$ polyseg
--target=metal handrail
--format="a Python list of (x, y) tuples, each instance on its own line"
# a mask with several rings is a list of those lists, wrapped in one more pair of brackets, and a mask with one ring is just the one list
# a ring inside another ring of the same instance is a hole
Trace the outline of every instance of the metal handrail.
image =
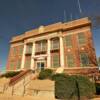
[(16, 76), (14, 76), (14, 77), (10, 79), (9, 85), (13, 85), (14, 84), (27, 74), (32, 70), (27, 70), (22, 72)]

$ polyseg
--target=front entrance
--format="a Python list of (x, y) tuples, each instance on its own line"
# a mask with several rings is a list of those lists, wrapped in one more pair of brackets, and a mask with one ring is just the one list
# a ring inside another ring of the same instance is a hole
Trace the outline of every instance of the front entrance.
[(41, 71), (42, 70), (44, 70), (45, 66), (45, 61), (37, 61), (36, 66), (37, 64), (37, 69)]

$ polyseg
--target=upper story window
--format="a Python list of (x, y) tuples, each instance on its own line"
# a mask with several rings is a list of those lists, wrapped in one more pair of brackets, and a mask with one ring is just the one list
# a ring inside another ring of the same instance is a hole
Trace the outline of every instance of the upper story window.
[(47, 51), (47, 41), (45, 40), (40, 41), (36, 42), (36, 52)]
[(72, 42), (71, 35), (69, 35), (65, 37), (65, 44), (68, 48), (72, 47)]
[(32, 43), (28, 44), (27, 43), (26, 52), (27, 53), (32, 53)]
[(73, 54), (67, 54), (67, 61), (68, 67), (74, 67), (75, 65), (74, 57)]
[(15, 47), (13, 47), (13, 55), (16, 55), (17, 53), (17, 48)]
[(51, 50), (59, 49), (59, 38), (53, 38), (51, 41)]
[(22, 55), (23, 51), (23, 46), (20, 46), (19, 49), (19, 54)]
[(90, 62), (89, 63), (89, 58), (87, 53), (80, 53), (81, 66), (83, 67), (88, 66)]
[(78, 39), (79, 45), (84, 45), (86, 42), (86, 38), (84, 33), (78, 33)]

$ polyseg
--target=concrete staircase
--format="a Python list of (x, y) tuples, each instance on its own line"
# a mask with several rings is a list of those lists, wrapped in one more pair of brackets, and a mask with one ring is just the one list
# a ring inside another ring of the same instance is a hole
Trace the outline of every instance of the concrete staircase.
[(29, 84), (33, 76), (35, 76), (33, 72), (31, 70), (27, 70), (25, 71), (24, 71), (17, 75), (12, 78), (11, 79), (10, 81), (5, 88), (4, 93), (6, 93), (10, 95), (24, 95), (25, 94), (25, 90), (26, 88)]

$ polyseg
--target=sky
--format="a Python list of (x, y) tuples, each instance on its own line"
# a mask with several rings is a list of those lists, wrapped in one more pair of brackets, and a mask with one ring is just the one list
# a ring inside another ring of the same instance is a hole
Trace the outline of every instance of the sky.
[[(0, 0), (0, 64), (1, 70), (4, 70), (6, 66), (7, 59), (10, 46), (10, 44), (9, 42), (12, 36), (15, 36), (24, 33), (25, 31), (37, 28), (42, 25), (46, 25), (58, 22), (64, 22), (65, 16), (66, 18), (66, 22), (71, 20), (77, 19), (81, 17), (85, 17), (89, 16), (91, 18), (93, 26), (92, 28), (94, 44), (96, 50), (96, 54), (98, 58), (100, 55), (100, 17), (100, 0), (80, 0), (80, 4), (82, 12), (83, 13), (80, 13), (78, 4), (78, 0)], [(72, 14), (72, 19), (71, 17)]]

